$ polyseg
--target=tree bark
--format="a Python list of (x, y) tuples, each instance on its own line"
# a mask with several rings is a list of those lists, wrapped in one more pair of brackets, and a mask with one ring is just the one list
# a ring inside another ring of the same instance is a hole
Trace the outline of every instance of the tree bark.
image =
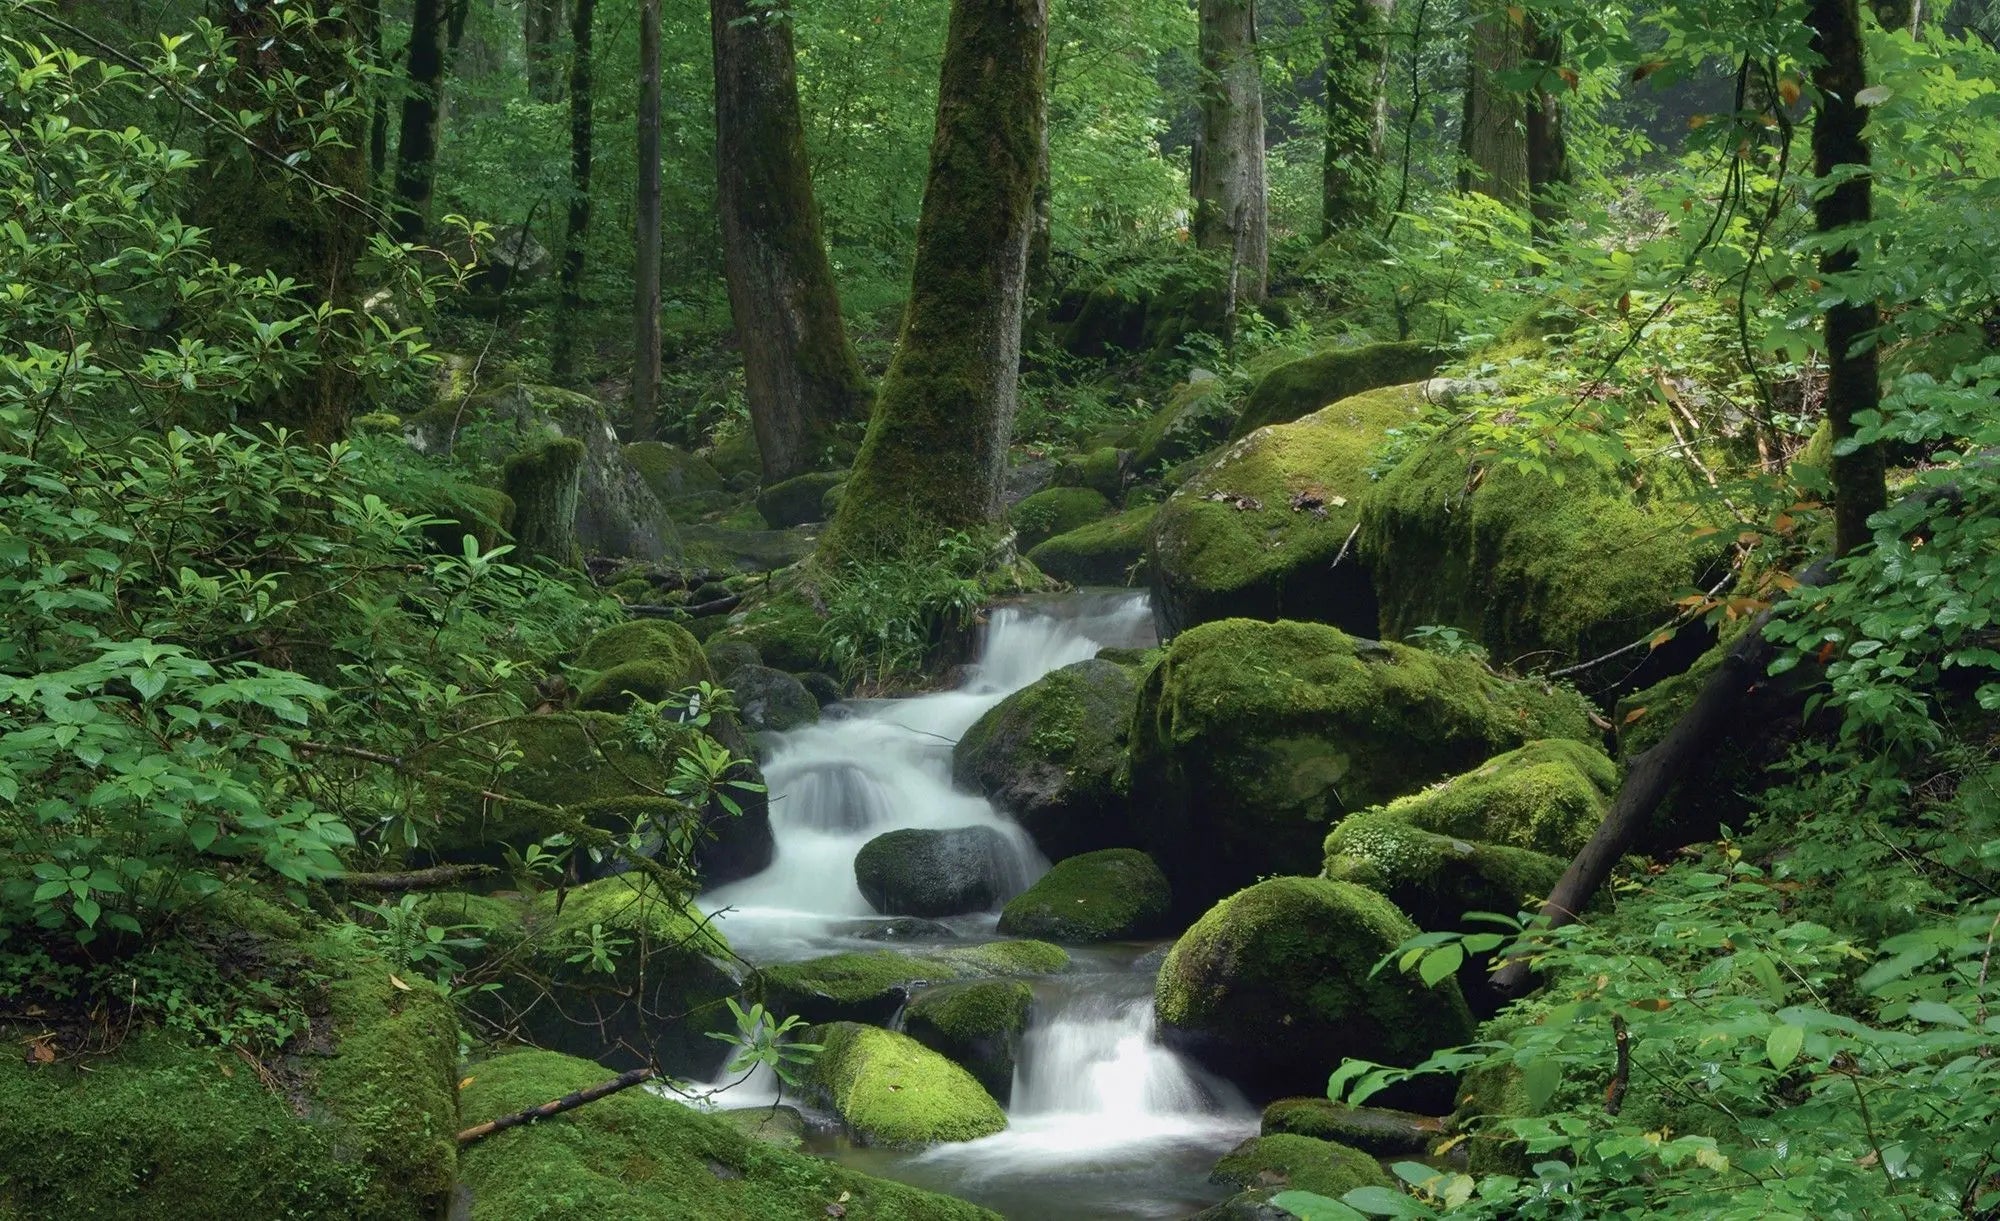
[(635, 238), (635, 356), (633, 378), (633, 432), (640, 440), (657, 436), (658, 394), (661, 375), (661, 125), (660, 0), (641, 0), (639, 92), (637, 119), (637, 208)]
[(1382, 149), (1386, 119), (1386, 78), (1389, 25), (1393, 12), (1393, 0), (1333, 0), (1323, 40), (1325, 130), (1321, 211), (1321, 241), (1346, 230), (1370, 226), (1381, 207)]
[(591, 184), (594, 154), (593, 26), (596, 0), (574, 0), (571, 23), (572, 53), (569, 75), (571, 178), (552, 354), (552, 372), (559, 380), (573, 377), (576, 371), (576, 329), (582, 310), (581, 285), (586, 263), (586, 246), (591, 216)]
[(562, 20), (562, 0), (526, 0), (524, 7), (524, 46), (528, 68), (528, 86), (530, 98), (539, 102), (550, 103), (558, 100), (557, 67), (555, 60), (555, 43)]
[[(379, 85), (371, 85), (369, 91), (368, 160), (371, 188), (369, 199), (379, 200), (388, 168), (389, 105)], [(383, 36), (383, 17), (381, 0), (366, 0), (355, 9), (358, 31), (368, 46), (373, 65), (384, 72), (390, 70), (391, 62), (385, 52)]]
[(928, 178), (919, 220), (910, 296), (899, 345), (838, 514), (820, 543), (818, 563), (894, 554), (951, 530), (983, 528), (996, 519), (1017, 397), (1023, 304), (1039, 154), (1045, 123), (1046, 0), (954, 0), (948, 29)]
[(764, 482), (769, 485), (826, 465), (826, 453), (841, 425), (866, 419), (870, 392), (843, 326), (839, 298), (815, 205), (800, 111), (791, 18), (748, 0), (710, 0), (715, 86), (718, 201), (730, 302), (744, 365), (746, 398), (761, 457)]
[(1555, 31), (1542, 32), (1531, 17), (1527, 19), (1526, 38), (1529, 56), (1543, 68), (1525, 103), (1524, 128), (1527, 181), (1533, 237), (1537, 242), (1547, 240), (1563, 215), (1562, 189), (1570, 180), (1560, 92), (1565, 80), (1557, 71), (1562, 53), (1561, 35)]
[(1523, 31), (1503, 5), (1491, 0), (1475, 0), (1468, 55), (1468, 73), (1460, 138), (1461, 165), (1458, 188), (1463, 192), (1476, 192), (1514, 205), (1526, 202), (1528, 177), (1524, 103), (1520, 95), (1502, 85), (1497, 77), (1522, 65), (1524, 53)]
[(1193, 234), (1197, 247), (1228, 252), (1230, 262), (1229, 305), (1262, 302), (1268, 278), (1268, 211), (1265, 166), (1264, 121), (1255, 0), (1199, 0), (1200, 115), (1191, 178), (1195, 207)]
[(427, 232), (434, 181), (444, 63), (444, 6), (442, 0), (415, 0), (408, 56), (408, 93), (402, 104), (395, 188), (395, 235), (400, 242), (421, 243)]
[[(1867, 83), (1859, 9), (1856, 0), (1811, 0), (1808, 12), (1813, 48), (1823, 59), (1813, 72), (1814, 84), (1820, 95), (1811, 139), (1816, 174), (1823, 179), (1855, 166), (1864, 169), (1817, 196), (1814, 206), (1817, 231), (1825, 235), (1867, 223), (1872, 214), (1870, 155), (1864, 132), (1868, 111), (1857, 99)], [(1880, 389), (1876, 350), (1870, 337), (1880, 322), (1878, 306), (1871, 301), (1845, 301), (1828, 309), (1825, 320), (1828, 378), (1826, 413), (1836, 448), (1830, 471), (1833, 486), (1836, 555), (1846, 556), (1872, 538), (1867, 519), (1887, 504), (1885, 459), (1879, 444), (1862, 446), (1847, 454), (1839, 453), (1840, 444), (1856, 435), (1858, 415), (1880, 408)], [(1860, 254), (1852, 244), (1826, 250), (1819, 258), (1820, 273), (1830, 278), (1854, 270)]]

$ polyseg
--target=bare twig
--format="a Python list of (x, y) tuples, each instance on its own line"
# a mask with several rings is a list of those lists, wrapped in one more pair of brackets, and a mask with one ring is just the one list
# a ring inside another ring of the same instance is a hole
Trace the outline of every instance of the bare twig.
[(465, 1129), (456, 1134), (456, 1143), (462, 1148), (493, 1134), (568, 1111), (650, 1080), (656, 1073), (651, 1066), (629, 1071), (603, 1083), (521, 1111)]

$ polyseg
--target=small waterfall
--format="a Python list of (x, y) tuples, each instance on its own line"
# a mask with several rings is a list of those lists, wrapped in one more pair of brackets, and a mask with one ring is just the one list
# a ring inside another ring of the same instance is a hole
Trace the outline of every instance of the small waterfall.
[(1203, 1115), (1219, 1109), (1216, 1088), (1197, 1079), (1186, 1063), (1155, 1041), (1151, 998), (1125, 999), (1103, 995), (1078, 995), (1048, 1021), (1031, 1028), (1024, 1041), (1015, 1077), (1012, 1112), (1016, 1119), (1074, 1117), (1122, 1134), (1164, 1118)]

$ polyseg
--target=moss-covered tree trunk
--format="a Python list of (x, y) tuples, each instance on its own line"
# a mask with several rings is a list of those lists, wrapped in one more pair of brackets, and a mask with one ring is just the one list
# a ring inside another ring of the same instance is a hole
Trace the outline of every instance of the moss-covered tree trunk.
[(523, 23), (524, 46), (528, 67), (528, 87), (530, 97), (539, 102), (555, 102), (558, 98), (558, 83), (555, 43), (562, 24), (562, 0), (526, 0), (523, 6)]
[(1348, 229), (1368, 226), (1379, 211), (1382, 171), (1381, 156), (1386, 116), (1385, 94), (1389, 24), (1394, 0), (1331, 0), (1323, 40), (1325, 130), (1321, 211), (1322, 241)]
[(408, 88), (402, 104), (395, 189), (395, 232), (399, 241), (421, 242), (426, 232), (435, 179), (445, 47), (444, 0), (415, 0), (408, 54)]
[(514, 501), (515, 513), (512, 529), (516, 550), (513, 559), (520, 561), (542, 560), (564, 567), (574, 566), (579, 559), (576, 521), (586, 447), (574, 438), (554, 438), (536, 448), (508, 459), (503, 471), (503, 490)]
[(633, 432), (641, 440), (656, 436), (659, 410), (658, 397), (662, 371), (661, 298), (662, 211), (661, 178), (661, 0), (641, 0), (639, 50), (639, 92), (637, 116), (637, 177), (635, 239), (635, 348), (632, 380)]
[[(1856, 0), (1811, 0), (1808, 12), (1813, 50), (1823, 57), (1812, 76), (1819, 95), (1811, 141), (1816, 172), (1822, 179), (1860, 167), (1814, 201), (1816, 228), (1825, 235), (1868, 223), (1872, 214), (1870, 155), (1864, 132), (1868, 111), (1858, 98), (1867, 84), (1860, 13)], [(1858, 416), (1880, 408), (1880, 388), (1876, 349), (1872, 342), (1862, 343), (1881, 323), (1874, 300), (1848, 300), (1827, 309), (1825, 321), (1828, 379), (1825, 408), (1836, 449), (1831, 462), (1837, 555), (1847, 555), (1872, 538), (1867, 519), (1887, 506), (1885, 460), (1879, 444), (1858, 446), (1842, 454), (1842, 443), (1856, 436)], [(1820, 272), (1830, 278), (1852, 271), (1858, 264), (1858, 250), (1851, 244), (1828, 248), (1820, 257)]]
[(1199, 0), (1200, 113), (1190, 181), (1195, 204), (1193, 237), (1200, 248), (1227, 252), (1230, 267), (1229, 304), (1262, 302), (1268, 277), (1268, 211), (1265, 167), (1264, 120), (1255, 0)]
[(1533, 236), (1537, 242), (1548, 239), (1563, 214), (1561, 188), (1568, 184), (1570, 176), (1560, 94), (1566, 83), (1559, 70), (1562, 51), (1561, 33), (1538, 27), (1531, 16), (1527, 28), (1528, 56), (1542, 68), (1525, 102), (1524, 123), (1526, 167)]
[(1522, 25), (1505, 4), (1493, 0), (1475, 0), (1468, 49), (1468, 75), (1464, 96), (1460, 142), (1459, 190), (1484, 194), (1500, 201), (1519, 205), (1527, 200), (1528, 173), (1523, 96), (1504, 84), (1500, 77), (1523, 66), (1525, 48)]
[(840, 425), (866, 419), (870, 392), (842, 323), (840, 304), (814, 201), (799, 105), (790, 15), (747, 0), (710, 0), (715, 89), (718, 202), (731, 307), (743, 357), (746, 397), (767, 486), (820, 467)]
[(582, 309), (582, 286), (591, 213), (591, 184), (594, 155), (594, 107), (593, 51), (595, 0), (575, 0), (571, 16), (572, 55), (569, 74), (570, 185), (552, 357), (552, 371), (559, 379), (571, 378), (576, 372), (576, 329)]
[(888, 554), (948, 530), (981, 527), (996, 519), (1017, 397), (1023, 303), (1039, 154), (1045, 122), (1046, 0), (954, 0), (948, 30), (928, 179), (918, 225), (911, 290), (898, 351), (884, 380), (873, 419), (836, 518), (821, 542), (822, 562)]

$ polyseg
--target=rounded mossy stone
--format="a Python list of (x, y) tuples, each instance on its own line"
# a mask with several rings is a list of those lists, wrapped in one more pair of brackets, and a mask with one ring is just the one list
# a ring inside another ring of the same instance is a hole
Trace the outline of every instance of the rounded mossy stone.
[(1264, 1109), (1260, 1131), (1266, 1136), (1288, 1134), (1337, 1142), (1379, 1157), (1426, 1154), (1446, 1136), (1446, 1118), (1384, 1108), (1348, 1106), (1321, 1096), (1280, 1099)]
[(652, 603), (656, 591), (650, 582), (639, 578), (633, 578), (618, 582), (610, 587), (609, 592), (624, 604)]
[(1524, 849), (1486, 844), (1421, 830), (1391, 812), (1375, 808), (1345, 817), (1325, 841), (1325, 877), (1360, 884), (1384, 894), (1426, 931), (1463, 929), (1463, 916), (1471, 910), (1512, 916), (1532, 901), (1548, 896), (1566, 867), (1566, 861)]
[(724, 481), (725, 485), (735, 489), (740, 481), (753, 482), (761, 471), (762, 463), (761, 455), (754, 432), (746, 421), (718, 439), (702, 456)]
[(1150, 937), (1165, 930), (1171, 906), (1168, 882), (1151, 858), (1134, 849), (1120, 848), (1088, 853), (1059, 861), (1041, 880), (1005, 905), (997, 930), (1006, 935), (1042, 938), (1059, 943), (1077, 944)]
[(1056, 945), (1026, 939), (907, 951), (887, 950), (841, 953), (797, 962), (764, 966), (759, 973), (763, 1001), (774, 1011), (817, 1022), (840, 1021), (887, 1023), (906, 1001), (915, 983), (971, 979), (1032, 977), (1057, 973), (1069, 967), (1069, 954)]
[(932, 917), (959, 915), (987, 909), (1003, 899), (1016, 869), (1014, 847), (1007, 837), (993, 826), (975, 825), (951, 828), (907, 828), (890, 831), (869, 840), (857, 853), (853, 866), (858, 887), (871, 906), (881, 914)]
[(1396, 1181), (1369, 1154), (1332, 1141), (1298, 1135), (1282, 1134), (1253, 1137), (1243, 1142), (1218, 1162), (1210, 1176), (1210, 1182), (1243, 1190), (1282, 1187), (1337, 1200), (1347, 1192), (1365, 1186), (1396, 1187)]
[(758, 600), (732, 618), (711, 640), (741, 640), (755, 647), (766, 665), (792, 672), (812, 670), (821, 665), (824, 655), (824, 616), (803, 594), (787, 592)]
[(762, 665), (762, 657), (754, 645), (742, 639), (720, 638), (710, 642), (703, 648), (712, 673), (717, 681), (726, 685), (734, 671), (743, 666)]
[(1239, 439), (1262, 427), (1291, 422), (1351, 396), (1384, 387), (1420, 381), (1435, 372), (1445, 358), (1439, 350), (1417, 341), (1388, 341), (1327, 350), (1277, 366), (1258, 379), (1246, 399), (1242, 413), (1228, 431), (1228, 440)]
[(996, 1100), (1004, 1105), (1009, 1101), (1020, 1041), (1026, 1031), (1035, 995), (1029, 984), (1020, 980), (987, 980), (932, 988), (915, 995), (903, 1013), (903, 1030), (912, 1038), (966, 1068)]
[(1620, 780), (1618, 766), (1595, 746), (1569, 739), (1549, 739), (1529, 743), (1431, 787), (1388, 803), (1387, 812), (1414, 826), (1432, 832), (1565, 857), (1573, 856), (1592, 837), (1607, 812)]
[(1427, 989), (1415, 976), (1373, 968), (1419, 930), (1392, 902), (1366, 887), (1316, 878), (1282, 877), (1258, 883), (1215, 905), (1177, 941), (1159, 972), (1154, 999), (1164, 1040), (1265, 1100), (1319, 1089), (1345, 1057), (1396, 1065), (1413, 1065), (1434, 1050), (1468, 1041), (1474, 1025), (1454, 979)]
[[(628, 1089), (551, 1119), (501, 1132), (466, 1148), (460, 1160), (460, 1181), (471, 1203), (467, 1221), (609, 1221), (718, 1221), (723, 1218), (822, 1221), (837, 1203), (847, 1216), (875, 1221), (998, 1221), (994, 1214), (965, 1202), (850, 1170), (745, 1133), (737, 1124), (643, 1089)], [(506, 1115), (601, 1083), (609, 1074), (596, 1063), (543, 1051), (523, 1050), (497, 1056), (472, 1066), (461, 1100), (463, 1122), (469, 1125)]]
[(844, 483), (849, 478), (846, 471), (820, 471), (804, 473), (763, 488), (756, 497), (756, 506), (763, 520), (773, 529), (783, 529), (822, 520), (825, 496), (831, 489)]
[(1022, 824), (1042, 852), (1053, 861), (1095, 849), (1130, 845), (1134, 838), (1123, 781), (1129, 727), (1137, 696), (1137, 681), (1128, 670), (1107, 660), (1091, 659), (1058, 669), (1001, 701), (966, 730), (953, 750), (953, 778), (960, 786), (981, 793)]
[(1370, 494), (1369, 463), (1391, 430), (1414, 423), (1424, 403), (1421, 384), (1383, 388), (1345, 399), (1297, 420), (1252, 433), (1228, 446), (1198, 473), (1174, 490), (1153, 519), (1147, 572), (1155, 595), (1155, 615), (1166, 635), (1221, 617), (1285, 618), (1333, 623), (1349, 631), (1373, 635), (1378, 613), (1371, 575), (1352, 542), (1363, 502)]
[(1572, 690), (1495, 676), (1475, 661), (1355, 638), (1323, 624), (1229, 620), (1201, 625), (1177, 638), (1140, 686), (1129, 757), (1132, 808), (1148, 812), (1138, 825), (1143, 844), (1168, 875), (1179, 911), (1191, 913), (1264, 875), (1319, 872), (1325, 835), (1347, 813), (1391, 801), (1536, 738), (1593, 738), (1586, 704)]
[(1005, 1112), (969, 1071), (906, 1035), (849, 1021), (808, 1028), (802, 1040), (822, 1048), (799, 1073), (805, 1095), (831, 1110), (863, 1141), (895, 1147), (919, 1147), (936, 1143), (972, 1140), (999, 1132), (1007, 1126)]
[(1017, 548), (1027, 551), (1048, 538), (1067, 532), (1110, 515), (1112, 511), (1111, 503), (1097, 490), (1081, 487), (1053, 487), (1029, 495), (1016, 504), (1008, 515), (1017, 535)]
[(645, 662), (657, 664), (688, 686), (712, 678), (700, 643), (681, 625), (662, 620), (640, 619), (612, 626), (600, 632), (584, 645), (577, 658), (579, 668), (600, 671), (627, 664)]
[(723, 491), (723, 477), (707, 461), (696, 455), (660, 441), (639, 441), (623, 446), (623, 454), (662, 504), (674, 509), (692, 497), (700, 497)]
[(1049, 576), (1076, 585), (1129, 585), (1143, 565), (1159, 505), (1148, 503), (1048, 538), (1028, 550), (1027, 558)]
[(1058, 460), (1052, 483), (1059, 488), (1085, 488), (1097, 491), (1113, 504), (1122, 499), (1125, 486), (1131, 473), (1132, 452), (1112, 446), (1102, 446), (1093, 450), (1064, 457)]
[(1166, 406), (1141, 426), (1133, 440), (1136, 451), (1134, 465), (1141, 474), (1150, 475), (1212, 449), (1225, 440), (1238, 413), (1226, 381), (1209, 374), (1174, 387)]
[(444, 927), (454, 936), (476, 937), (484, 943), (477, 951), (460, 951), (461, 959), (484, 961), (509, 953), (525, 940), (528, 903), (518, 898), (445, 891), (431, 893), (423, 897), (418, 908), (426, 924)]

